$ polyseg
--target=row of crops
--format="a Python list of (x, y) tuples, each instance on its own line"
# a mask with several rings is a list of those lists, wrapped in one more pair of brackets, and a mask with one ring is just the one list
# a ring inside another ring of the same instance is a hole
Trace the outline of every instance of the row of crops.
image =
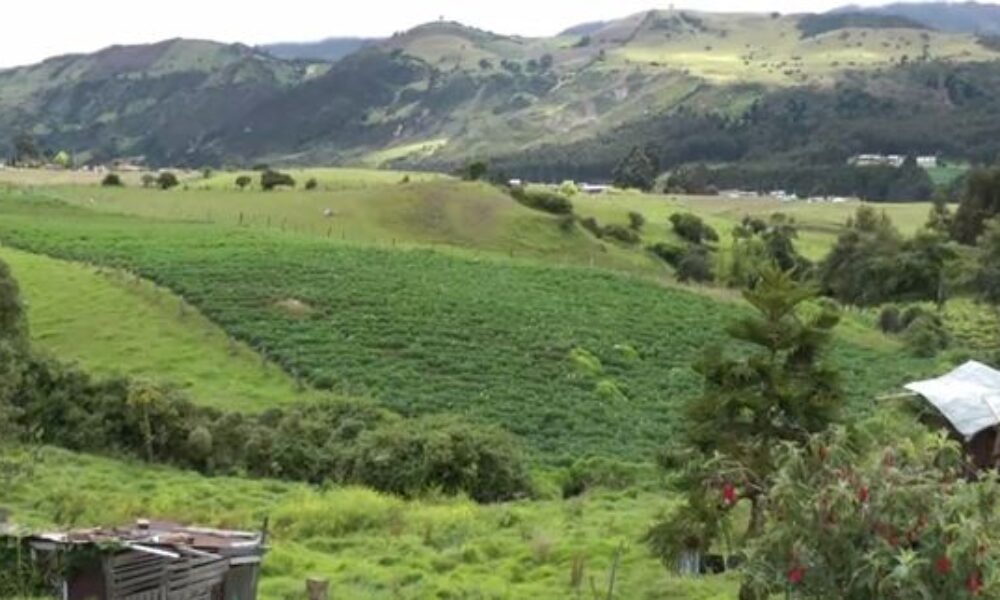
[[(669, 437), (678, 401), (699, 391), (699, 378), (690, 368), (707, 342), (724, 342), (724, 324), (742, 310), (736, 305), (593, 270), (525, 265), (502, 260), (469, 260), (425, 250), (374, 249), (276, 232), (98, 214), (53, 203), (8, 198), (0, 200), (0, 239), (7, 244), (63, 258), (129, 269), (182, 295), (233, 336), (246, 341), (305, 382), (351, 396), (371, 396), (402, 413), (450, 412), (507, 426), (553, 463), (594, 453), (632, 459), (646, 458)], [(895, 353), (865, 349), (842, 341), (835, 354), (858, 406), (927, 366)]]

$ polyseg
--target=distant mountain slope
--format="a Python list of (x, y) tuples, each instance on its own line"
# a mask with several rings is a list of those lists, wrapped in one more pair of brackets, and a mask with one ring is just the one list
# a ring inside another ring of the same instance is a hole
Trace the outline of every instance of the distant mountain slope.
[(107, 160), (114, 157), (143, 155), (153, 163), (187, 162), (196, 155), (203, 137), (221, 124), (240, 118), (243, 113), (284, 89), (300, 84), (314, 71), (311, 66), (284, 61), (243, 45), (226, 45), (213, 42), (177, 39), (149, 45), (111, 47), (90, 55), (71, 55), (54, 58), (36, 65), (0, 71), (0, 138), (9, 138), (19, 131), (33, 132), (50, 146), (69, 149), (84, 159)]
[[(0, 144), (8, 144), (19, 132), (32, 132), (48, 150), (66, 149), (82, 160), (144, 155), (152, 164), (363, 163), (369, 165), (451, 168), (475, 158), (491, 159), (550, 178), (585, 172), (588, 177), (606, 176), (626, 147), (641, 140), (664, 144), (662, 167), (693, 160), (792, 160), (842, 163), (851, 151), (920, 148), (935, 153), (947, 149), (965, 159), (1000, 151), (1000, 138), (975, 131), (990, 131), (997, 112), (994, 80), (1000, 70), (1000, 46), (986, 44), (974, 35), (936, 32), (902, 16), (851, 15), (712, 14), (691, 11), (649, 11), (586, 27), (587, 34), (551, 38), (505, 36), (451, 22), (432, 22), (365, 46), (335, 62), (280, 59), (260, 49), (178, 39), (154, 45), (110, 48), (94, 55), (62, 57), (29, 67), (0, 72)], [(805, 139), (809, 152), (786, 145), (800, 131), (820, 132), (818, 124), (831, 127), (827, 138)], [(924, 110), (940, 111), (946, 121), (926, 122)], [(908, 120), (905, 128), (887, 129), (882, 124)], [(935, 126), (951, 122), (954, 135)], [(910, 129), (924, 117), (923, 133)]]
[(836, 9), (832, 12), (862, 12), (872, 14), (895, 15), (916, 21), (926, 26), (940, 31), (989, 35), (1000, 35), (1000, 5), (971, 2), (958, 3), (948, 2), (907, 2), (889, 4), (884, 6), (863, 8), (853, 5)]
[(300, 60), (337, 61), (355, 52), (368, 45), (376, 43), (381, 40), (373, 38), (358, 38), (334, 37), (314, 42), (292, 43), (276, 43), (259, 46), (260, 49), (276, 57), (287, 60)]

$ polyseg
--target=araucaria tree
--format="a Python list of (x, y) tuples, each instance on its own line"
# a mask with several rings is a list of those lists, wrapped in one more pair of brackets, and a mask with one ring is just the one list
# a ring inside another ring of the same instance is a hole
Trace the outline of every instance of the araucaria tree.
[(688, 402), (680, 429), (683, 433), (681, 447), (669, 454), (685, 466), (683, 484), (688, 500), (671, 518), (654, 527), (646, 537), (652, 548), (666, 563), (673, 563), (687, 553), (704, 552), (723, 531), (730, 510), (745, 499), (751, 506), (747, 538), (757, 537), (765, 525), (765, 503), (776, 467), (774, 454), (783, 443), (802, 444), (838, 419), (843, 400), (838, 374), (822, 360), (840, 313), (830, 302), (814, 301), (814, 290), (796, 281), (790, 273), (772, 266), (763, 269), (754, 288), (744, 292), (744, 297), (755, 311), (727, 328), (731, 340), (749, 351), (737, 357), (728, 356), (719, 348), (711, 348), (696, 368), (705, 381), (702, 395)]

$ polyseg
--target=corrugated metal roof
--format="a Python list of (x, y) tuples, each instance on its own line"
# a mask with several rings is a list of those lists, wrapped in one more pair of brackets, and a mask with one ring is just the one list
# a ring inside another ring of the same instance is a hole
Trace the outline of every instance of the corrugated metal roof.
[(1000, 372), (976, 361), (970, 361), (943, 376), (933, 379), (908, 384), (904, 388), (921, 396), (937, 408), (940, 412), (962, 436), (969, 440), (982, 431), (1000, 424)]
[(262, 550), (263, 534), (257, 533), (186, 526), (174, 523), (139, 520), (132, 524), (118, 527), (81, 529), (59, 532), (47, 532), (37, 533), (26, 536), (29, 540), (34, 540), (62, 545), (79, 545), (104, 544), (135, 548), (170, 548), (183, 551), (187, 549), (227, 555), (239, 555), (260, 554)]

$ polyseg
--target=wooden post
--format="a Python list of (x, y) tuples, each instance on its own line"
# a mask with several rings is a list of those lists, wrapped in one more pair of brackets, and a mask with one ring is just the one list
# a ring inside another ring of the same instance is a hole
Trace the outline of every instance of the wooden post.
[(327, 579), (313, 578), (306, 579), (306, 587), (308, 600), (328, 600), (329, 596), (329, 582)]

